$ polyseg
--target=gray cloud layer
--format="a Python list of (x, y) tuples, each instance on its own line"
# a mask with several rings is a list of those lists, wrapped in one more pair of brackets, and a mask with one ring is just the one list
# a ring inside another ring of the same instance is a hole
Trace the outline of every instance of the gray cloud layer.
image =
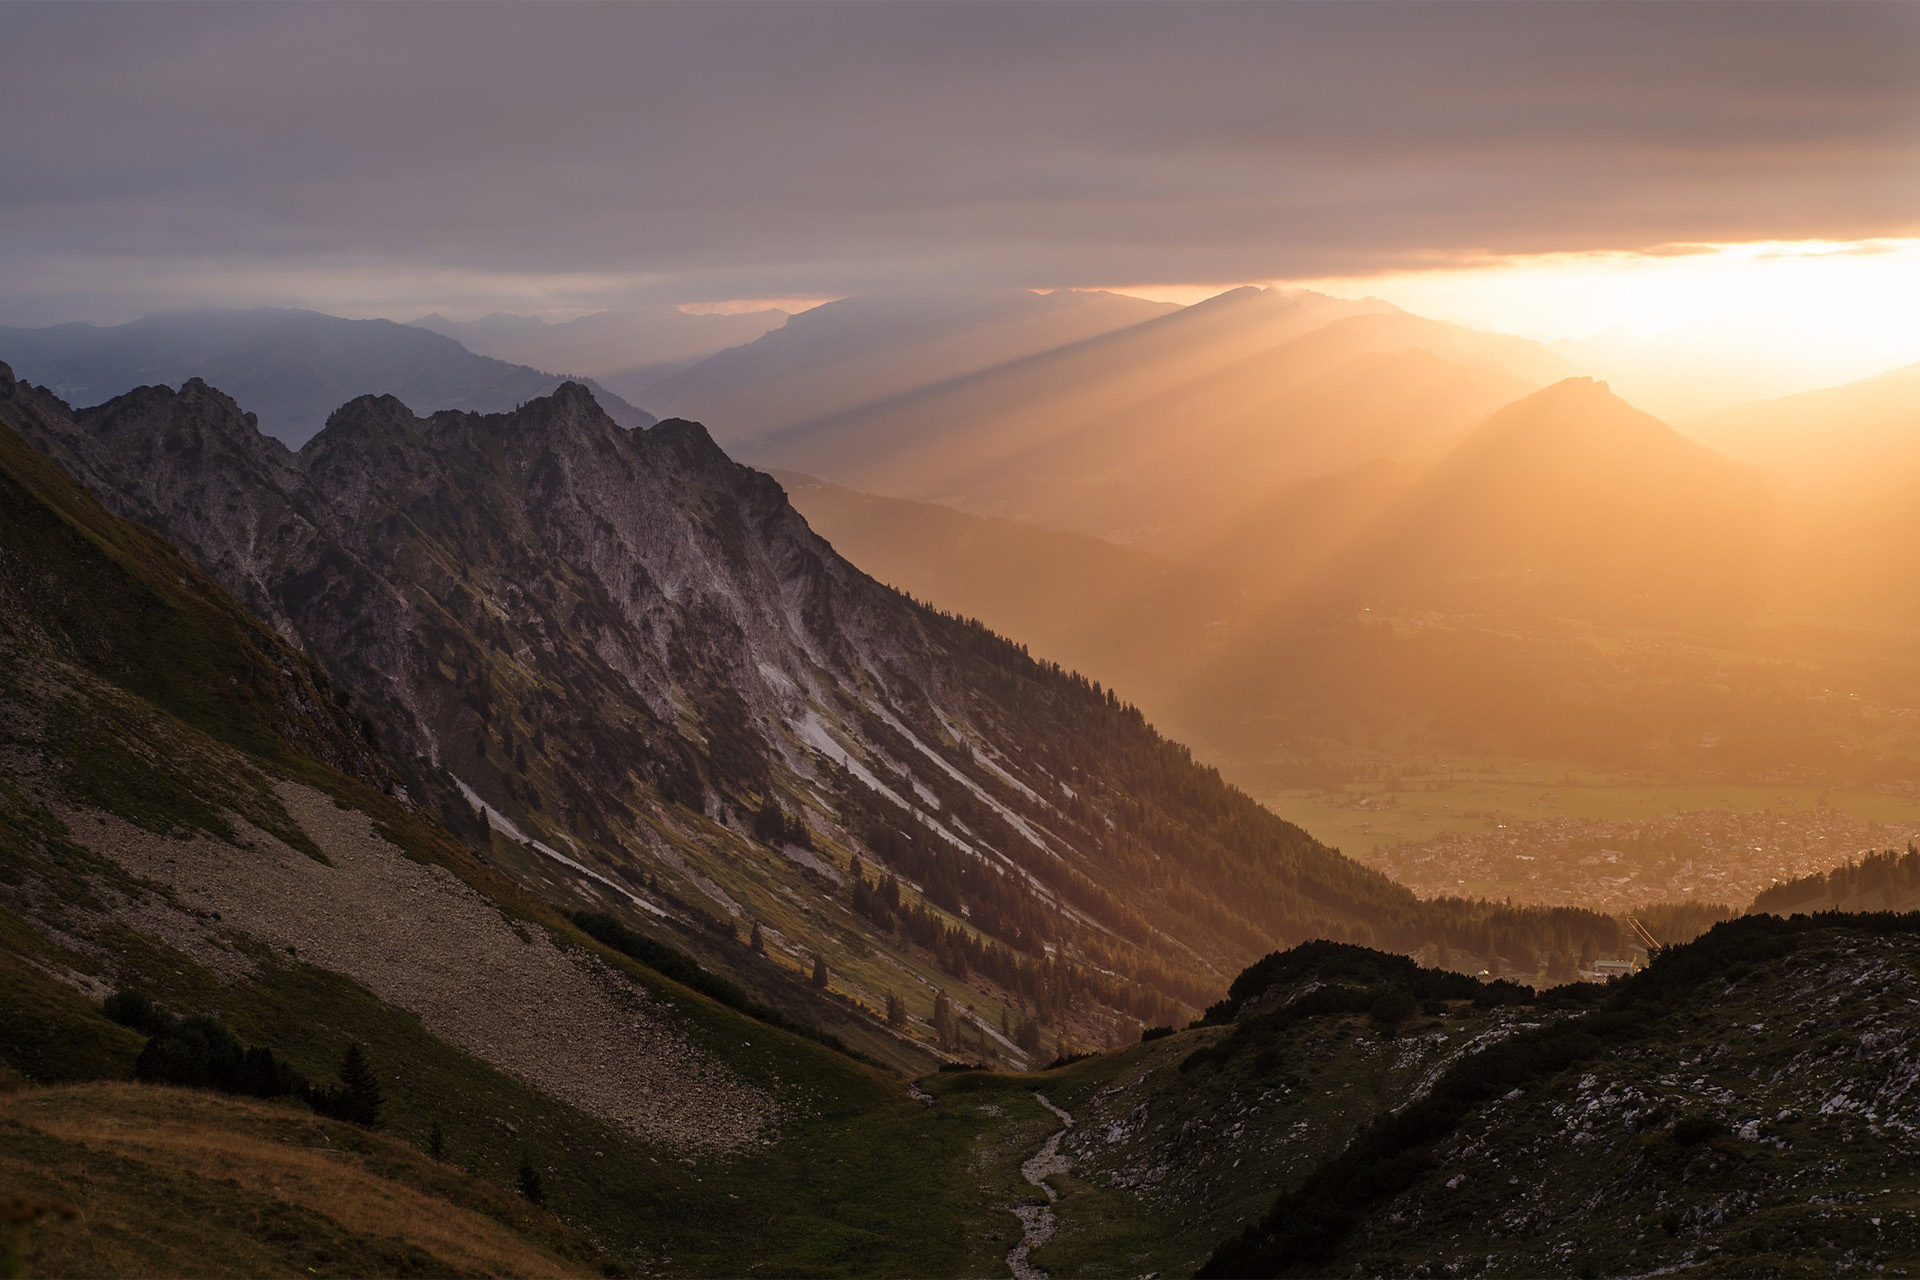
[(1920, 7), (1905, 5), (1165, 5), (1147, 4), (231, 6), (9, 5), (0, 98), (0, 320), (122, 314), (179, 301), (285, 301), (333, 281), (333, 305), (453, 301), (531, 280), (597, 300), (788, 295), (965, 282), (1040, 285), (1229, 280), (1372, 270), (1458, 253), (1645, 246), (1672, 241), (1914, 233), (1920, 202)]

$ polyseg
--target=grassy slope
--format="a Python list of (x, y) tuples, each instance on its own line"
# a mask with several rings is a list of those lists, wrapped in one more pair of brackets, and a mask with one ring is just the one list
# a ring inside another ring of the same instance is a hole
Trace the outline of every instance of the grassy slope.
[(0, 1095), (0, 1176), (17, 1194), (76, 1208), (76, 1218), (48, 1217), (27, 1235), (26, 1262), (32, 1273), (55, 1275), (155, 1273), (212, 1276), (287, 1274), (419, 1274), (551, 1276), (582, 1273), (595, 1250), (579, 1233), (490, 1183), (435, 1161), (397, 1139), (320, 1119), (299, 1105), (244, 1102), (191, 1091), (118, 1084), (91, 1084)]

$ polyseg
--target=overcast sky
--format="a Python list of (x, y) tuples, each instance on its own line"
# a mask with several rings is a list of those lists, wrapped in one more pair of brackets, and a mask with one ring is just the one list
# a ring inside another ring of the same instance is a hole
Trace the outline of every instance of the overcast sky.
[(1674, 242), (1920, 235), (1920, 5), (1201, 5), (1195, 4), (218, 5), (8, 4), (0, 99), (0, 321), (117, 320), (170, 305), (299, 301), (353, 313), (815, 296), (972, 283), (1039, 287), (1259, 280), (1383, 271), (1471, 254), (1642, 248)]

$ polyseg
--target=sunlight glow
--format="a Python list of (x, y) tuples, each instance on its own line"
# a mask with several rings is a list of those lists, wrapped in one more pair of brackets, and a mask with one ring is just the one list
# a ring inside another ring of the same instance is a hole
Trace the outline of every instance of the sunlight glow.
[[(1645, 408), (1672, 417), (1872, 376), (1920, 359), (1920, 237), (1855, 241), (1789, 241), (1670, 245), (1656, 250), (1565, 253), (1488, 258), (1391, 273), (1267, 281), (1268, 285), (1311, 289), (1338, 297), (1378, 297), (1415, 313), (1477, 328), (1512, 333), (1553, 345), (1581, 371), (1610, 379)], [(1229, 286), (1127, 286), (1117, 291), (1185, 304)]]
[(1638, 381), (1650, 409), (1684, 413), (1720, 404), (1859, 379), (1920, 360), (1920, 310), (1911, 301), (1920, 291), (1920, 238), (1851, 242), (1811, 241), (1676, 245), (1654, 252), (1567, 253), (1510, 258), (1390, 275), (1278, 282), (1343, 296), (1377, 296), (1416, 313), (1556, 344), (1578, 363), (1592, 363), (1596, 372)]
[(1422, 313), (1547, 340), (1582, 337), (1617, 328), (1645, 338), (1708, 325), (1778, 339), (1791, 335), (1817, 341), (1863, 341), (1920, 355), (1920, 310), (1912, 306), (1913, 289), (1920, 284), (1920, 239), (1850, 242), (1813, 241), (1671, 246), (1667, 251), (1548, 254), (1391, 275), (1286, 282), (1341, 295), (1372, 293)]

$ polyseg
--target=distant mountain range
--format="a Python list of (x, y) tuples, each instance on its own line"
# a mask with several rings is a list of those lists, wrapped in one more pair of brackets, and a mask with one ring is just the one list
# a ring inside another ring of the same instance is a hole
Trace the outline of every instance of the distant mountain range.
[(411, 322), (415, 325), (454, 339), (474, 352), (504, 360), (574, 375), (592, 375), (614, 389), (643, 388), (671, 372), (723, 349), (748, 343), (787, 322), (787, 312), (769, 309), (733, 314), (689, 314), (674, 305), (603, 311), (552, 324), (537, 317), (496, 313), (460, 323), (434, 313)]
[(1821, 500), (1870, 501), (1898, 488), (1920, 483), (1920, 365), (1913, 365), (1859, 382), (1738, 406), (1676, 423), (1683, 433), (1733, 458), (1761, 469), (1789, 493)]
[[(268, 434), (297, 449), (319, 431), (334, 408), (360, 394), (391, 394), (423, 413), (450, 408), (499, 412), (552, 392), (564, 379), (535, 369), (475, 354), (450, 338), (386, 320), (351, 320), (303, 310), (256, 309), (158, 315), (106, 328), (76, 323), (40, 329), (0, 329), (0, 359), (75, 405), (98, 404), (142, 385), (178, 386), (197, 377), (227, 388)], [(610, 413), (626, 427), (648, 426), (655, 418), (601, 387), (597, 392)]]
[(796, 426), (1136, 325), (1180, 310), (1172, 305), (1104, 292), (986, 291), (960, 294), (851, 297), (806, 311), (744, 347), (722, 352), (646, 387), (646, 400), (662, 411), (711, 423), (720, 443), (735, 449)]
[(1310, 294), (1242, 289), (1134, 326), (785, 427), (740, 446), (756, 463), (789, 468), (864, 490), (922, 499), (1161, 549), (1195, 540), (1197, 528), (1238, 519), (1293, 481), (1350, 468), (1377, 458), (1427, 460), (1493, 410), (1564, 371), (1552, 353), (1524, 342), (1438, 324), (1374, 303), (1341, 301)]
[[(1837, 681), (1866, 635), (1877, 661), (1901, 662), (1899, 634), (1884, 624), (1909, 625), (1920, 571), (1912, 490), (1818, 511), (1781, 499), (1763, 474), (1699, 446), (1588, 380), (1574, 378), (1513, 401), (1428, 448), (1258, 489), (1237, 484), (1223, 460), (1244, 458), (1264, 438), (1256, 428), (1214, 451), (1194, 445), (1222, 478), (1153, 526), (1140, 542), (1188, 571), (1171, 586), (1158, 574), (1109, 590), (1097, 560), (1030, 522), (977, 522), (814, 483), (794, 488), (795, 503), (857, 563), (872, 563), (900, 588), (983, 618), (1058, 660), (1132, 691), (1152, 717), (1248, 786), (1271, 787), (1301, 764), (1375, 751), (1510, 754), (1652, 769), (1858, 770), (1861, 759), (1902, 760), (1914, 749), (1882, 720), (1855, 720), (1779, 661), (1784, 653)], [(1144, 438), (1144, 478), (1178, 474), (1144, 428), (1130, 437), (1119, 419), (1100, 449), (1089, 443), (1080, 491), (1104, 481)], [(1281, 457), (1304, 458), (1326, 443), (1298, 445), (1279, 415), (1268, 419)], [(1213, 422), (1196, 410), (1167, 441), (1204, 439)], [(1062, 464), (1059, 504), (1033, 506), (1053, 519), (1079, 501)], [(1875, 696), (1899, 705), (1900, 686), (1890, 667)], [(1133, 343), (1187, 313), (1104, 340)], [(1402, 366), (1444, 363), (1417, 348), (1393, 357)], [(1378, 320), (1364, 315), (1322, 326), (1331, 333)], [(1021, 411), (989, 412), (983, 400), (978, 421), (998, 424)], [(1402, 420), (1421, 420), (1420, 399), (1407, 397)], [(1380, 370), (1373, 392), (1390, 396), (1393, 376)], [(1110, 384), (1090, 377), (1084, 395), (1100, 397)], [(1716, 741), (1710, 761), (1689, 744)], [(1647, 626), (1673, 633), (1649, 643)]]

